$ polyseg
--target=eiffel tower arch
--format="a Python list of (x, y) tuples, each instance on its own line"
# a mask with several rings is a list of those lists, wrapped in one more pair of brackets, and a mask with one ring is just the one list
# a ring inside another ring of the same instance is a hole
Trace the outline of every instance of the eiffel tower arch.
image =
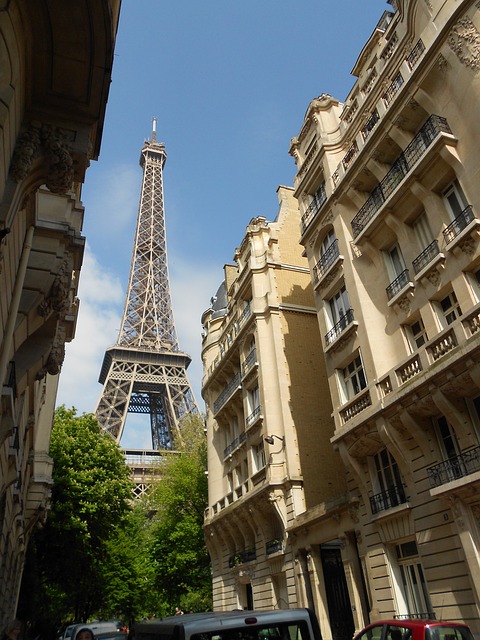
[(140, 165), (144, 171), (127, 295), (117, 343), (106, 350), (99, 378), (103, 387), (95, 413), (101, 427), (120, 443), (123, 434), (127, 413), (145, 414), (149, 416), (153, 451), (172, 450), (175, 433), (179, 433), (181, 419), (189, 414), (198, 414), (198, 410), (186, 372), (192, 358), (179, 349), (172, 307), (168, 270), (163, 186), (163, 168), (167, 157), (164, 144), (156, 140), (156, 121), (154, 117), (151, 139), (145, 142), (141, 152)]

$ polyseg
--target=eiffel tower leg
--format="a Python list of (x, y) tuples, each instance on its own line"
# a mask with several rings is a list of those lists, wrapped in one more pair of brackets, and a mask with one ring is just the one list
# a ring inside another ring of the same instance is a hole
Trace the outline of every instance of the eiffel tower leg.
[(123, 362), (113, 361), (104, 384), (103, 390), (98, 403), (95, 414), (100, 425), (104, 431), (108, 433), (119, 443), (121, 439), (132, 392), (134, 379), (134, 365)]

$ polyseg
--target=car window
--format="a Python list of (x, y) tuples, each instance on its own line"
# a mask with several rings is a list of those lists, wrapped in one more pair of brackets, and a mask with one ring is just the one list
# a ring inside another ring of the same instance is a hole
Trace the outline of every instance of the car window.
[(385, 640), (409, 640), (411, 637), (411, 629), (400, 625), (388, 625), (386, 631)]
[(384, 624), (376, 625), (369, 628), (357, 637), (357, 640), (381, 640)]
[(473, 640), (473, 637), (469, 629), (465, 627), (457, 627), (446, 625), (438, 625), (431, 627), (427, 627), (425, 631), (425, 640)]

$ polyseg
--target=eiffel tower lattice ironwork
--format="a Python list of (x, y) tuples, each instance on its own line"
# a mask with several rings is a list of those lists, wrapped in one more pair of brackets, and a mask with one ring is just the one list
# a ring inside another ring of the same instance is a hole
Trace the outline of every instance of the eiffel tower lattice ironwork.
[(153, 449), (172, 449), (173, 435), (178, 432), (180, 420), (189, 413), (199, 413), (186, 372), (192, 358), (179, 350), (172, 308), (168, 270), (163, 185), (163, 169), (166, 159), (165, 145), (156, 140), (156, 121), (154, 117), (151, 140), (146, 140), (141, 152), (140, 165), (143, 169), (143, 179), (127, 296), (120, 331), (116, 345), (106, 350), (99, 380), (104, 386), (96, 410), (96, 416), (102, 428), (120, 442), (124, 429), (127, 413), (149, 414)]

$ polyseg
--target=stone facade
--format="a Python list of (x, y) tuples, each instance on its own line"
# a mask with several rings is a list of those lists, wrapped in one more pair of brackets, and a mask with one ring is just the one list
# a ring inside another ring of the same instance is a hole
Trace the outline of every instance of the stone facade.
[(278, 191), (280, 206), (275, 222), (258, 217), (251, 220), (242, 243), (235, 253), (235, 265), (225, 265), (225, 279), (202, 319), (204, 330), (202, 357), (204, 366), (203, 393), (207, 409), (209, 503), (205, 520), (206, 541), (212, 559), (214, 608), (220, 610), (239, 608), (286, 608), (296, 606), (305, 600), (298, 581), (299, 563), (295, 557), (288, 529), (299, 515), (323, 500), (332, 500), (346, 489), (344, 475), (336, 472), (341, 462), (328, 441), (333, 434), (332, 411), (317, 325), (308, 265), (299, 242), (299, 210), (290, 188), (280, 187)]
[(72, 0), (67, 7), (44, 0), (2, 0), (0, 4), (0, 377), (1, 385), (0, 428), (0, 633), (15, 613), (27, 545), (33, 529), (41, 524), (48, 511), (52, 469), (52, 461), (48, 455), (58, 377), (63, 360), (65, 343), (73, 338), (78, 308), (76, 296), (85, 240), (81, 234), (84, 210), (80, 200), (81, 188), (89, 162), (98, 158), (107, 98), (109, 89), (120, 0)]
[[(480, 186), (478, 113), (480, 104), (480, 3), (467, 0), (391, 0), (392, 11), (385, 12), (357, 59), (353, 71), (357, 79), (344, 104), (324, 93), (310, 103), (301, 129), (290, 148), (298, 169), (294, 185), (301, 212), (301, 239), (309, 264), (335, 422), (332, 449), (340, 454), (345, 468), (349, 509), (339, 514), (340, 524), (348, 516), (341, 554), (356, 629), (366, 622), (398, 615), (429, 613), (443, 619), (467, 621), (476, 633), (480, 632)], [(298, 516), (289, 531), (295, 535), (296, 554), (305, 553), (304, 576), (319, 615), (324, 639), (342, 637), (332, 623), (332, 607), (318, 578), (325, 529), (322, 510), (316, 507)]]

